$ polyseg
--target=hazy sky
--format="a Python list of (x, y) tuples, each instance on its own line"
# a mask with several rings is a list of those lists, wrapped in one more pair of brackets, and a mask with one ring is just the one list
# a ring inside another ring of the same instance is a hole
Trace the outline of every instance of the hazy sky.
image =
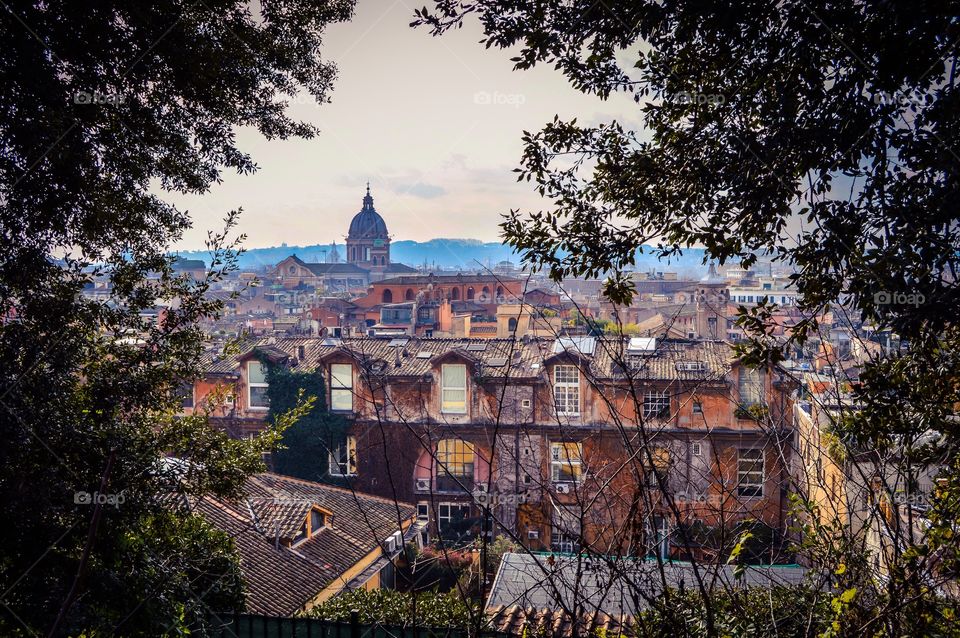
[(176, 247), (183, 249), (202, 249), (207, 230), (217, 227), (227, 209), (245, 208), (239, 231), (248, 233), (247, 247), (343, 241), (351, 218), (360, 208), (366, 180), (370, 180), (375, 203), (395, 240), (465, 237), (497, 242), (500, 214), (512, 208), (539, 209), (543, 205), (528, 183), (518, 184), (511, 170), (519, 164), (522, 130), (536, 130), (558, 113), (562, 118), (577, 117), (584, 121), (615, 119), (636, 122), (640, 110), (630, 99), (621, 96), (606, 103), (575, 91), (550, 66), (527, 72), (513, 72), (509, 52), (482, 48), (480, 27), (474, 23), (440, 38), (431, 37), (426, 29), (411, 29), (413, 0), (358, 0), (354, 21), (329, 28), (322, 53), (340, 68), (330, 104), (320, 106), (305, 98), (292, 106), (292, 115), (317, 124), (322, 131), (314, 140), (266, 141), (254, 130), (238, 131), (239, 147), (251, 153), (261, 170), (251, 176), (224, 174), (224, 182), (202, 197), (166, 196), (191, 212), (195, 226)]

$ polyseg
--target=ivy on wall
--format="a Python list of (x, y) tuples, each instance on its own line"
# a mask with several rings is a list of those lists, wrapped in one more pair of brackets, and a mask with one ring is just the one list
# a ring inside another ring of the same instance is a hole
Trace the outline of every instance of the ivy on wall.
[(327, 408), (324, 377), (319, 370), (307, 371), (295, 371), (285, 365), (272, 362), (261, 355), (260, 360), (266, 370), (270, 408), (268, 414), (268, 421), (273, 424), (278, 417), (297, 405), (304, 397), (313, 398), (311, 407), (300, 417), (298, 421), (284, 432), (280, 443), (273, 455), (273, 469), (278, 473), (306, 480), (338, 484), (342, 484), (345, 479), (330, 475), (329, 452), (344, 444), (350, 422), (343, 416), (330, 413)]

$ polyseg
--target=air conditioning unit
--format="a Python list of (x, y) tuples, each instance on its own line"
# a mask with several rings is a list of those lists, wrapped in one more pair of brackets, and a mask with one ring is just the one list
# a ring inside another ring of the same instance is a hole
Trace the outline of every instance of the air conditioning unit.
[(557, 494), (570, 494), (572, 490), (571, 484), (566, 482), (562, 483), (555, 483), (555, 490)]
[(530, 540), (535, 540), (539, 539), (540, 535), (540, 534), (539, 530), (528, 530), (527, 536), (529, 541)]
[(417, 478), (416, 481), (416, 491), (430, 491), (430, 479), (426, 478)]

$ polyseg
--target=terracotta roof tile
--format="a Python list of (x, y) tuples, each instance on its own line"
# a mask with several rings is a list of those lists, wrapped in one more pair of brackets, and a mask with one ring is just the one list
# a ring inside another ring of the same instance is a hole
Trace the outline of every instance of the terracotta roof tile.
[[(240, 554), (242, 571), (247, 587), (247, 612), (284, 616), (294, 614), (324, 589), (380, 545), (383, 541), (416, 515), (414, 506), (354, 492), (350, 490), (274, 474), (266, 473), (250, 477), (245, 484), (242, 498), (233, 502), (206, 498), (196, 502), (195, 510), (233, 538)], [(323, 530), (295, 546), (287, 546), (280, 540), (295, 537), (313, 505), (333, 513)]]
[[(312, 370), (319, 366), (323, 359), (339, 353), (351, 357), (361, 364), (365, 373), (388, 378), (425, 377), (431, 373), (439, 356), (455, 353), (474, 364), (478, 377), (492, 379), (524, 379), (532, 381), (543, 379), (544, 364), (562, 356), (572, 356), (577, 364), (596, 379), (615, 382), (627, 379), (669, 381), (706, 381), (724, 379), (735, 359), (732, 347), (724, 341), (679, 339), (659, 339), (651, 352), (636, 353), (629, 350), (629, 340), (613, 337), (597, 338), (589, 349), (584, 341), (565, 342), (566, 350), (558, 354), (557, 340), (550, 338), (515, 339), (510, 338), (488, 339), (402, 337), (398, 338), (358, 338), (332, 339), (317, 337), (265, 337), (248, 345), (241, 358), (259, 347), (279, 357), (282, 353), (297, 361), (296, 368)], [(238, 370), (235, 358), (212, 361), (208, 370), (213, 374)]]

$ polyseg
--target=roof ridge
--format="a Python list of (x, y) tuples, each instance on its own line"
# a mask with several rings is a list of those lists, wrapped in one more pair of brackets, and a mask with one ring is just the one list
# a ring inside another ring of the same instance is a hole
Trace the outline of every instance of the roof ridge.
[(413, 509), (415, 504), (381, 497), (347, 488), (336, 486), (330, 484), (317, 482), (272, 472), (263, 472), (256, 476), (264, 475), (276, 477), (282, 481), (289, 481), (314, 486), (318, 486), (327, 489), (331, 489), (335, 491), (347, 493), (355, 496), (359, 499), (367, 499), (379, 501), (393, 505), (408, 506)]

